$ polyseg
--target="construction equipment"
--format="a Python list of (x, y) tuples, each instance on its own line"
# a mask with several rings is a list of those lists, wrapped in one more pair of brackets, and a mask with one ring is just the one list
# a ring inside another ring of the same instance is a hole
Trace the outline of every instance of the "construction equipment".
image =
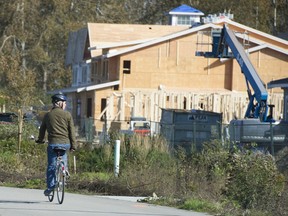
[[(249, 101), (247, 109), (245, 113), (244, 119), (235, 119), (230, 122), (229, 126), (230, 140), (231, 140), (237, 143), (252, 143), (254, 142), (267, 148), (269, 142), (283, 142), (285, 139), (285, 132), (276, 128), (279, 123), (274, 120), (272, 114), (274, 105), (268, 105), (268, 94), (264, 84), (252, 64), (242, 45), (236, 37), (234, 32), (229, 29), (227, 25), (224, 25), (221, 31), (215, 29), (212, 33), (213, 44), (212, 47), (212, 52), (200, 52), (196, 51), (196, 56), (200, 55), (209, 58), (235, 58), (240, 66), (241, 70), (245, 77), (247, 86), (247, 90)], [(252, 87), (253, 93), (251, 90)]]

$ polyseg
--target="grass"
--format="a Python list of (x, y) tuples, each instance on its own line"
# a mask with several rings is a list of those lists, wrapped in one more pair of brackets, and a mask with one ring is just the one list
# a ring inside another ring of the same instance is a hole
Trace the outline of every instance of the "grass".
[(205, 200), (190, 198), (192, 199), (189, 199), (185, 200), (183, 204), (179, 206), (179, 208), (187, 210), (191, 210), (199, 212), (208, 212), (212, 213), (219, 212), (220, 208), (220, 205), (209, 202)]
[(78, 178), (81, 182), (81, 180), (92, 181), (98, 180), (103, 181), (108, 181), (111, 177), (112, 174), (111, 173), (97, 172), (82, 172), (84, 173), (77, 174), (77, 180)]
[(45, 181), (45, 179), (31, 179), (27, 180), (24, 182), (16, 186), (19, 187), (23, 188), (36, 189), (44, 189), (46, 184)]

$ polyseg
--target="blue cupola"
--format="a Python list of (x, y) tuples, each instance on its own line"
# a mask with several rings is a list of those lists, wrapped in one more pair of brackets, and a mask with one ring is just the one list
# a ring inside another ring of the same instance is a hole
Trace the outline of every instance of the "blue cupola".
[(182, 5), (169, 11), (168, 16), (169, 14), (169, 25), (174, 25), (172, 26), (179, 25), (186, 25), (191, 26), (196, 23), (200, 23), (201, 19), (201, 15), (202, 16), (205, 14), (199, 10), (184, 4), (182, 4)]

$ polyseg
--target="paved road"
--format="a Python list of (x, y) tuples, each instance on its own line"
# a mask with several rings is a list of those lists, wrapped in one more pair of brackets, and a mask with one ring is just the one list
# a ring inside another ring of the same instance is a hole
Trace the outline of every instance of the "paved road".
[(0, 216), (19, 216), (17, 215), (26, 216), (43, 216), (50, 215), (59, 216), (57, 215), (65, 216), (82, 215), (113, 216), (189, 216), (207, 216), (208, 214), (182, 210), (166, 207), (158, 206), (137, 202), (137, 198), (129, 197), (110, 197), (87, 195), (83, 195), (68, 193), (65, 194), (65, 199), (62, 205), (60, 205), (55, 201), (50, 203), (41, 190), (24, 189), (4, 187), (0, 187)]

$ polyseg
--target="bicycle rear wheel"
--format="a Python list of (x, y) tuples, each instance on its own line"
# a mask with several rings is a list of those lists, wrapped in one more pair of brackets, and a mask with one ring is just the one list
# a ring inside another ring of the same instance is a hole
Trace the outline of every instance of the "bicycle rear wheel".
[(62, 169), (61, 165), (60, 165), (57, 170), (56, 178), (57, 180), (57, 186), (56, 186), (58, 202), (60, 204), (62, 204), (64, 199), (65, 185), (65, 177), (62, 171)]
[(51, 203), (53, 201), (54, 197), (54, 188), (52, 191), (48, 196), (48, 199)]

